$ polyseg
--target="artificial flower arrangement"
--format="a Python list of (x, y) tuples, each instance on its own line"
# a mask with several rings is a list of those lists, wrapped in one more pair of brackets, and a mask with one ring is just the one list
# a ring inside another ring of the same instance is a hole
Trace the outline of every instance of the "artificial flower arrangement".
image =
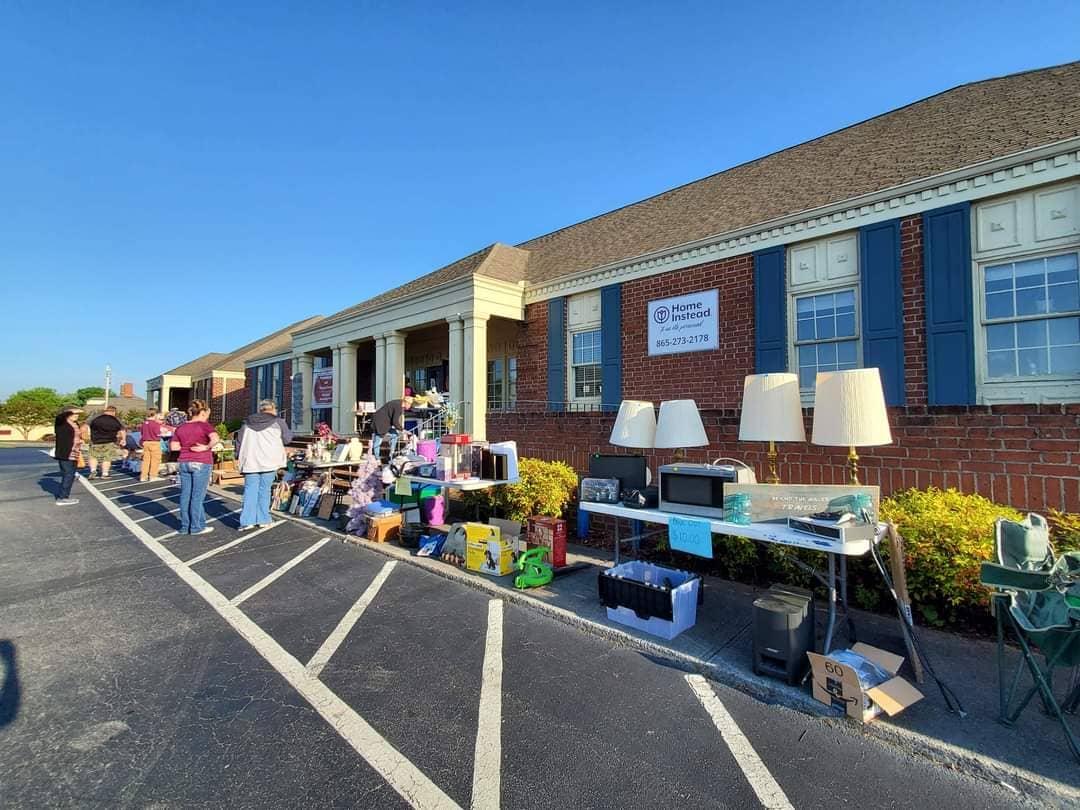
[(331, 427), (326, 422), (321, 422), (316, 425), (316, 432), (319, 438), (322, 439), (331, 449), (340, 439), (340, 437), (332, 431)]

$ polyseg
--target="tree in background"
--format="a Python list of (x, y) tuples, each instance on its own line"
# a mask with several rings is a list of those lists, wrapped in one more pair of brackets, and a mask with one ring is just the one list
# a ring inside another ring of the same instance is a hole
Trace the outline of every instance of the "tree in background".
[(30, 430), (36, 427), (51, 426), (55, 417), (64, 405), (69, 403), (69, 399), (58, 394), (53, 388), (37, 387), (16, 392), (0, 405), (0, 422), (11, 425), (20, 431), (24, 440), (28, 439)]
[[(106, 395), (104, 387), (96, 386), (91, 386), (78, 389), (68, 397), (77, 405), (84, 406), (89, 399), (102, 398)], [(116, 396), (115, 392), (110, 389), (109, 394), (111, 398)]]

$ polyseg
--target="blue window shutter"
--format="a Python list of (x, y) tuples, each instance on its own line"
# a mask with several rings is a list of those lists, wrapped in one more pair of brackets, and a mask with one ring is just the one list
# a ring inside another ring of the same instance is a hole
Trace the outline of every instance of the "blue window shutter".
[(970, 207), (967, 202), (923, 213), (924, 265), (926, 300), (926, 321), (928, 400), (929, 405), (963, 405), (975, 403), (974, 336), (970, 232)]
[(257, 406), (259, 398), (258, 383), (258, 375), (259, 367), (252, 367), (251, 390), (251, 407), (250, 412), (253, 413), (257, 411)]
[(601, 288), (601, 345), (602, 367), (602, 411), (618, 411), (622, 398), (621, 333), (622, 320), (621, 305), (621, 283)]
[(785, 250), (784, 245), (754, 253), (755, 369), (757, 373), (784, 372), (788, 371), (787, 354), (787, 337), (785, 285)]
[(547, 338), (547, 375), (548, 379), (547, 394), (549, 410), (561, 411), (566, 400), (566, 339), (565, 298), (559, 297), (548, 301)]
[(897, 406), (905, 404), (903, 325), (903, 303), (900, 273), (900, 220), (893, 220), (860, 228), (859, 239), (861, 287), (863, 367), (879, 367), (887, 405)]

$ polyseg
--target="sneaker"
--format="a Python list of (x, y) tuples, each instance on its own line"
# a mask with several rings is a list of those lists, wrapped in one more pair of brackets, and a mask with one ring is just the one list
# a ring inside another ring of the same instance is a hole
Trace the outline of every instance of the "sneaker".
[(197, 532), (193, 532), (190, 534), (197, 535), (203, 535), (208, 534), (214, 531), (214, 527), (208, 526)]
[(62, 499), (57, 499), (55, 502), (57, 506), (70, 506), (75, 505), (79, 503), (79, 499), (69, 498), (64, 498)]
[(243, 525), (239, 526), (239, 532), (246, 532), (258, 528), (258, 524), (252, 524), (248, 525)]

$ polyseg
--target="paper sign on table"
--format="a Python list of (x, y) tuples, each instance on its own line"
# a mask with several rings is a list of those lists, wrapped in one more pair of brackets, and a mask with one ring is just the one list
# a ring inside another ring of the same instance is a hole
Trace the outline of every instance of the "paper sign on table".
[(403, 476), (400, 476), (395, 480), (394, 495), (408, 497), (412, 495), (412, 482)]
[(709, 521), (678, 517), (670, 517), (668, 526), (669, 542), (672, 550), (709, 558), (713, 558), (711, 525)]

